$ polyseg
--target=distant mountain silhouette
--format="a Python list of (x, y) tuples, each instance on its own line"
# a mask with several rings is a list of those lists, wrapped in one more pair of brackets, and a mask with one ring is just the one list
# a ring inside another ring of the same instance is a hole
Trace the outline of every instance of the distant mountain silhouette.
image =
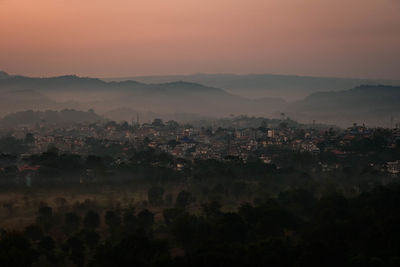
[[(186, 76), (208, 78), (212, 81), (216, 77), (222, 77), (219, 82), (227, 81), (234, 84), (237, 79), (236, 89), (246, 85), (253, 84), (252, 90), (270, 81), (264, 92), (273, 92), (273, 88), (280, 88), (282, 94), (289, 94), (299, 89), (302, 95), (308, 91), (313, 92), (301, 100), (290, 103), (285, 102), (282, 98), (270, 97), (260, 97), (252, 99), (237, 95), (220, 88), (181, 80), (159, 83), (144, 83), (131, 80), (119, 81), (105, 81), (97, 78), (81, 77), (73, 75), (45, 78), (37, 78), (2, 74), (0, 81), (0, 116), (5, 114), (29, 109), (36, 110), (57, 110), (68, 109), (87, 110), (92, 108), (98, 113), (117, 120), (123, 119), (130, 120), (136, 117), (137, 111), (148, 118), (159, 116), (166, 119), (179, 118), (214, 118), (243, 114), (277, 118), (282, 111), (298, 121), (309, 123), (314, 119), (320, 122), (345, 126), (355, 122), (365, 122), (370, 125), (386, 126), (391, 116), (400, 118), (399, 104), (400, 96), (400, 86), (369, 85), (355, 86), (349, 90), (336, 90), (347, 85), (362, 81), (355, 79), (344, 79), (267, 75), (232, 76), (228, 75), (208, 75)], [(299, 82), (298, 87), (294, 86), (295, 81)], [(320, 85), (320, 92), (315, 92)], [(328, 87), (336, 89), (328, 91)]]
[(11, 91), (0, 92), (0, 117), (8, 113), (13, 112), (30, 109), (38, 110), (39, 109), (52, 109), (57, 107), (56, 103), (37, 91), (29, 90), (9, 90)]
[(288, 110), (292, 117), (296, 119), (317, 119), (324, 122), (330, 123), (334, 123), (342, 125), (348, 125), (353, 122), (365, 122), (371, 125), (388, 126), (391, 116), (395, 117), (399, 122), (400, 116), (400, 87), (379, 85), (362, 85), (349, 90), (333, 92), (320, 92), (312, 94), (304, 99), (293, 104)]
[(181, 80), (203, 84), (207, 86), (221, 88), (231, 93), (245, 97), (253, 98), (268, 97), (274, 97), (283, 98), (289, 101), (295, 100), (299, 100), (307, 96), (311, 93), (323, 91), (331, 91), (344, 90), (364, 84), (376, 85), (383, 84), (400, 86), (400, 81), (345, 78), (318, 77), (287, 75), (261, 74), (235, 75), (236, 74), (196, 74), (192, 75), (151, 76), (146, 76), (123, 78), (119, 78), (107, 79), (117, 81), (121, 80), (132, 79), (146, 83), (162, 83)]
[(60, 88), (61, 89), (74, 88), (77, 86), (85, 88), (99, 87), (106, 86), (106, 82), (99, 79), (91, 78), (86, 78), (80, 77), (73, 75), (65, 75), (67, 76), (62, 76), (46, 78), (37, 78), (21, 76), (10, 76), (3, 78), (0, 82), (0, 88), (25, 90), (26, 89), (37, 90), (56, 89)]
[(194, 113), (157, 113), (149, 111), (147, 112), (138, 111), (131, 108), (118, 108), (113, 110), (112, 110), (102, 114), (104, 117), (118, 121), (124, 121), (136, 123), (137, 121), (137, 117), (139, 117), (139, 123), (150, 122), (157, 118), (159, 118), (165, 121), (173, 120), (181, 122), (189, 122), (205, 120), (214, 120), (217, 118), (210, 116), (204, 116)]
[(31, 90), (44, 96), (59, 104), (68, 101), (79, 102), (82, 108), (93, 108), (97, 111), (105, 113), (118, 108), (129, 108), (146, 112), (150, 111), (160, 113), (195, 113), (206, 116), (225, 116), (231, 114), (239, 114), (270, 115), (275, 110), (284, 108), (286, 104), (281, 98), (265, 98), (261, 100), (253, 100), (238, 96), (221, 89), (190, 82), (179, 81), (156, 84), (145, 84), (130, 80), (124, 81), (114, 81), (108, 82), (94, 78), (84, 78), (73, 75), (48, 78), (37, 78), (18, 76), (12, 76), (0, 80), (0, 92), (12, 92), (24, 90)]
[(8, 73), (4, 72), (5, 71), (0, 71), (0, 79), (8, 78), (9, 77)]

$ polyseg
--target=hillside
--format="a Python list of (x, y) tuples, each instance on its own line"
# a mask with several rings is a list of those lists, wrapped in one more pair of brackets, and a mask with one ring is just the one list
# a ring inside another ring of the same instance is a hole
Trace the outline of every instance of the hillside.
[(8, 78), (9, 76), (6, 72), (2, 71), (0, 71), (0, 79)]
[(190, 82), (177, 81), (173, 82), (145, 84), (130, 80), (108, 82), (94, 78), (85, 78), (71, 75), (58, 77), (42, 78), (37, 78), (18, 76), (11, 76), (0, 80), (0, 93), (6, 93), (27, 90), (40, 94), (66, 109), (64, 102), (78, 103), (78, 107), (86, 109), (93, 108), (98, 112), (105, 113), (115, 109), (128, 108), (144, 112), (171, 113), (193, 113), (206, 116), (215, 116), (220, 117), (232, 114), (239, 114), (270, 115), (277, 110), (281, 110), (287, 104), (280, 98), (264, 98), (260, 100), (252, 100), (233, 94), (221, 89)]
[[(337, 90), (323, 91), (329, 88), (341, 88), (347, 83), (356, 83), (362, 80), (300, 77), (288, 76), (285, 83), (285, 76), (280, 77), (272, 76), (270, 86), (275, 85), (282, 90), (281, 95), (295, 89), (282, 89), (284, 84), (289, 84), (297, 79), (299, 83), (298, 87), (301, 93), (315, 90), (319, 86), (330, 83), (317, 92), (313, 92), (302, 99), (291, 103), (285, 102), (282, 98), (266, 97), (260, 97), (252, 99), (234, 94), (226, 90), (193, 82), (179, 81), (159, 83), (144, 83), (130, 80), (120, 81), (104, 81), (96, 78), (80, 77), (74, 75), (44, 78), (38, 78), (18, 76), (10, 76), (3, 74), (0, 84), (0, 115), (29, 109), (42, 111), (48, 109), (59, 110), (72, 108), (82, 110), (94, 109), (98, 113), (115, 120), (131, 120), (136, 117), (136, 113), (141, 113), (143, 118), (157, 116), (170, 119), (213, 117), (218, 118), (243, 114), (268, 117), (278, 117), (283, 111), (290, 117), (305, 123), (310, 123), (314, 120), (324, 123), (346, 126), (355, 122), (381, 126), (389, 126), (391, 116), (400, 118), (399, 102), (400, 98), (400, 87), (379, 85), (358, 85), (349, 90)], [(236, 88), (246, 85), (237, 76), (238, 81)], [(259, 85), (265, 82), (266, 75), (260, 75)], [(253, 83), (254, 89), (257, 84), (252, 75)], [(205, 77), (221, 77), (217, 75)], [(306, 88), (307, 84), (311, 86)]]
[(3, 116), (11, 112), (13, 112), (31, 109), (36, 110), (43, 109), (54, 109), (58, 107), (57, 103), (39, 92), (31, 90), (9, 90), (11, 91), (0, 92), (0, 116)]
[(354, 122), (364, 122), (370, 125), (383, 126), (389, 126), (390, 122), (390, 117), (396, 118), (400, 118), (400, 87), (377, 85), (378, 86), (366, 85), (362, 85), (349, 90), (333, 92), (321, 92), (312, 94), (304, 99), (295, 103), (288, 108), (288, 112), (293, 118), (303, 120), (310, 120), (314, 119), (328, 123), (333, 123), (341, 125), (348, 125)]
[(261, 74), (236, 75), (234, 74), (195, 74), (194, 75), (146, 76), (123, 78), (114, 78), (109, 80), (117, 81), (131, 79), (146, 83), (162, 83), (181, 80), (198, 83), (213, 87), (221, 88), (231, 93), (245, 97), (251, 98), (270, 97), (275, 97), (282, 98), (288, 101), (299, 100), (315, 92), (344, 90), (358, 86), (362, 84), (379, 85), (379, 84), (394, 85), (400, 86), (400, 81), (345, 78), (318, 77), (287, 75)]

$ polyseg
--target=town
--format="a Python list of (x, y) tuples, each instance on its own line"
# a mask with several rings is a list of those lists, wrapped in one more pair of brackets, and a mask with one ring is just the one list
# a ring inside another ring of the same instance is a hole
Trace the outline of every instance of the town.
[[(398, 208), (400, 157), (400, 132), (398, 128), (377, 128), (354, 124), (346, 129), (314, 123), (307, 125), (298, 123), (288, 118), (272, 119), (243, 116), (232, 116), (224, 119), (181, 123), (156, 119), (149, 123), (103, 121), (87, 123), (56, 124), (43, 121), (33, 124), (2, 128), (0, 140), (0, 233), (3, 237), (0, 246), (10, 252), (15, 242), (26, 242), (17, 249), (23, 251), (21, 261), (38, 262), (38, 266), (111, 266), (115, 262), (122, 266), (131, 261), (130, 255), (152, 264), (143, 266), (199, 266), (191, 264), (210, 257), (204, 248), (225, 252), (216, 256), (219, 261), (242, 262), (241, 266), (261, 266), (248, 264), (254, 258), (267, 246), (272, 251), (270, 256), (259, 256), (268, 266), (290, 254), (289, 264), (275, 266), (309, 266), (293, 264), (295, 262), (310, 261), (326, 251), (336, 251), (338, 240), (350, 243), (359, 241), (357, 235), (364, 234), (379, 244), (376, 255), (392, 249), (376, 237), (391, 238), (397, 226), (391, 224)], [(363, 263), (357, 266), (384, 266), (362, 264), (373, 260), (362, 257), (350, 260)], [(372, 231), (359, 225), (360, 221), (375, 225), (378, 230)], [(326, 246), (322, 253), (314, 254), (313, 243)], [(135, 249), (152, 251), (156, 248), (155, 254), (138, 253)], [(317, 237), (307, 229), (322, 229)], [(358, 245), (356, 253), (365, 253), (363, 245)], [(394, 252), (388, 256), (393, 263), (397, 254)], [(332, 266), (347, 259), (338, 258)], [(21, 232), (11, 232), (7, 229), (15, 229)]]
[[(164, 122), (160, 119), (155, 119), (150, 123), (126, 122), (120, 123), (109, 121), (94, 123), (72, 123), (66, 126), (49, 124), (44, 121), (34, 125), (2, 130), (2, 137), (0, 141), (0, 147), (3, 154), (0, 167), (3, 172), (11, 164), (17, 165), (20, 171), (36, 171), (41, 167), (29, 165), (29, 157), (53, 150), (60, 154), (73, 154), (85, 157), (92, 155), (113, 157), (112, 164), (115, 168), (122, 164), (129, 163), (133, 155), (139, 151), (149, 150), (170, 155), (175, 159), (168, 167), (181, 172), (188, 163), (198, 160), (235, 161), (245, 162), (257, 161), (279, 168), (289, 168), (291, 163), (287, 154), (299, 154), (310, 157), (315, 165), (309, 166), (312, 172), (327, 172), (350, 167), (355, 158), (366, 166), (396, 177), (400, 171), (399, 151), (400, 145), (400, 129), (370, 128), (355, 123), (351, 127), (344, 129), (322, 125), (302, 125), (287, 118), (274, 120), (243, 116), (236, 117), (212, 122), (179, 123), (172, 120)], [(383, 152), (375, 156), (370, 156), (375, 152)], [(14, 155), (13, 161), (6, 154)]]

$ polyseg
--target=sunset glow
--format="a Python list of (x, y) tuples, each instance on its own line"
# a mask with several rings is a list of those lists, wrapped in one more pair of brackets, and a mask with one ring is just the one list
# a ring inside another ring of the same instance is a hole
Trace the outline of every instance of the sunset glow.
[(337, 0), (182, 0), (79, 0), (0, 0), (0, 69), (11, 73), (44, 76), (70, 73), (105, 77), (135, 75), (168, 74), (185, 74), (201, 72), (216, 73), (224, 72), (237, 73), (274, 73), (308, 75), (400, 79), (400, 2), (391, 0), (355, 0), (351, 1)]

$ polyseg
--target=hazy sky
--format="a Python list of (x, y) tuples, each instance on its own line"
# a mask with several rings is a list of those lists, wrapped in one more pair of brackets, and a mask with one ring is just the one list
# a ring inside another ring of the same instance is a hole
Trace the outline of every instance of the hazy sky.
[(75, 74), (91, 76), (130, 76), (134, 75), (208, 73), (269, 73), (334, 76), (400, 79), (400, 0), (0, 0), (0, 69), (14, 74), (37, 75), (43, 76), (63, 74)]

